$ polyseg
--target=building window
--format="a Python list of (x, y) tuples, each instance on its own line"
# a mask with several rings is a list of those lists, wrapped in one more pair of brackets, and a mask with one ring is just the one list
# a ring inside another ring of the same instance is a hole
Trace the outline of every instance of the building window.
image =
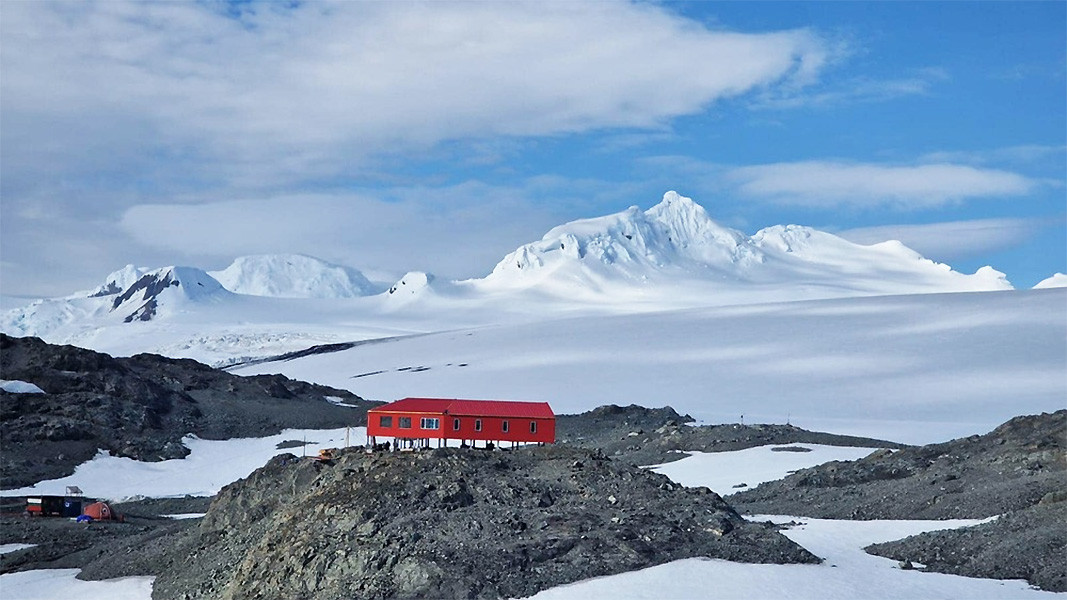
[(506, 433), (507, 432), (509, 431), (509, 423), (507, 420), (503, 420), (505, 421), (502, 421), (502, 431)]
[(426, 430), (436, 430), (440, 428), (440, 420), (437, 418), (430, 418), (422, 417), (420, 424), (420, 428)]
[(383, 428), (392, 428), (393, 424), (393, 420), (392, 416), (379, 416), (379, 426)]
[(475, 431), (481, 431), (482, 429), (482, 420), (480, 419), (476, 419), (475, 422)]
[(537, 422), (535, 421), (531, 421), (530, 424), (530, 433), (536, 433), (537, 431)]
[(453, 430), (455, 431), (459, 431), (461, 427), (461, 422), (459, 418), (455, 418), (453, 421)]
[(399, 417), (399, 425), (398, 423), (399, 428), (403, 428), (410, 429), (411, 427), (411, 417)]

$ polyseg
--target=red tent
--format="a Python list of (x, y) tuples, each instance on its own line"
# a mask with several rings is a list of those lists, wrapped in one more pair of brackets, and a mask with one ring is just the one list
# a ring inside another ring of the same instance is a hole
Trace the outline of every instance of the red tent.
[(122, 516), (114, 511), (106, 502), (96, 502), (85, 507), (82, 514), (95, 520), (106, 521), (123, 521)]

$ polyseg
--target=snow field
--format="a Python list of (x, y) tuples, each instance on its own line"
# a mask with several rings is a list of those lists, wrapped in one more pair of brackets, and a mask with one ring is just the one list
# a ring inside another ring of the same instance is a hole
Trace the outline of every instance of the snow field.
[(281, 373), (289, 377), (348, 389), (365, 398), (390, 401), (409, 396), (548, 401), (557, 414), (583, 412), (604, 404), (668, 406), (708, 423), (754, 422), (794, 424), (802, 428), (921, 444), (984, 433), (1016, 415), (1062, 409), (1067, 390), (1067, 289), (1006, 292), (893, 296), (711, 308), (615, 316), (604, 316), (454, 330), (358, 346), (346, 351), (235, 369), (235, 374)]
[[(762, 483), (780, 479), (797, 470), (811, 467), (831, 461), (847, 461), (856, 460), (874, 452), (878, 448), (862, 448), (801, 444), (792, 444), (787, 446), (808, 448), (810, 452), (773, 451), (784, 446), (773, 445), (763, 446), (738, 451), (716, 453), (686, 452), (691, 455), (678, 461), (652, 467), (653, 471), (664, 474), (677, 483), (690, 487), (705, 486), (722, 496), (753, 488)], [(745, 487), (735, 487), (744, 482)]]
[[(186, 458), (151, 463), (111, 456), (102, 451), (93, 459), (79, 466), (71, 476), (40, 482), (32, 486), (2, 491), (4, 495), (50, 494), (64, 495), (66, 486), (77, 485), (90, 497), (106, 498), (113, 501), (141, 497), (212, 496), (227, 484), (247, 476), (276, 454), (291, 453), (297, 455), (316, 456), (319, 449), (345, 446), (346, 428), (329, 430), (286, 430), (277, 435), (261, 438), (241, 438), (224, 441), (205, 440), (190, 436), (182, 440), (191, 452)], [(352, 446), (365, 444), (366, 428), (355, 427), (347, 429)], [(297, 448), (277, 449), (277, 445), (284, 441), (307, 439), (306, 449)]]
[(749, 519), (782, 523), (797, 521), (803, 524), (783, 531), (784, 535), (825, 560), (821, 565), (754, 565), (699, 558), (681, 560), (643, 570), (593, 579), (549, 589), (533, 596), (532, 600), (586, 600), (590, 598), (613, 598), (621, 600), (658, 600), (666, 598), (713, 598), (746, 600), (770, 598), (784, 600), (941, 600), (1062, 598), (1066, 595), (1031, 589), (1025, 581), (980, 579), (900, 569), (895, 561), (867, 554), (861, 549), (869, 544), (898, 539), (923, 532), (967, 526), (983, 522), (974, 520), (936, 521), (840, 521), (764, 515)]
[(83, 581), (75, 578), (80, 569), (50, 569), (19, 572), (0, 575), (0, 595), (6, 600), (56, 600), (64, 598), (76, 598), (80, 600), (150, 600), (154, 576), (127, 577), (102, 581)]
[(10, 543), (8, 544), (0, 544), (0, 555), (24, 549), (30, 548), (36, 546), (34, 544)]

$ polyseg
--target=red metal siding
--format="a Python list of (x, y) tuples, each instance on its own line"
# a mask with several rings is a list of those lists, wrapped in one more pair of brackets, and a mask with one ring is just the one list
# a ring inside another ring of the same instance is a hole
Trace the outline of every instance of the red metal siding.
[[(368, 435), (375, 436), (421, 439), (439, 439), (555, 443), (555, 418), (548, 403), (458, 400), (415, 398), (407, 398), (368, 411)], [(420, 425), (423, 418), (439, 419), (439, 429), (422, 429)], [(399, 428), (400, 418), (411, 418), (411, 428)], [(391, 427), (383, 427), (380, 419), (382, 417), (392, 417)], [(459, 419), (460, 429), (454, 430), (454, 421)], [(475, 425), (480, 419), (482, 426), (480, 431), (475, 429)], [(531, 423), (536, 423), (536, 431), (531, 432)], [(504, 431), (503, 423), (508, 422), (508, 430)]]

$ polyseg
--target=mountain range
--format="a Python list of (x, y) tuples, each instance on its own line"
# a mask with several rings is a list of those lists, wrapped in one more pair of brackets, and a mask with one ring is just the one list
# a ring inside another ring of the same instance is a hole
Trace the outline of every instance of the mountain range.
[[(877, 295), (1012, 290), (1004, 274), (986, 266), (969, 275), (929, 260), (895, 240), (864, 247), (826, 232), (795, 225), (767, 227), (750, 236), (713, 221), (701, 205), (672, 191), (648, 211), (635, 206), (616, 214), (569, 222), (507, 254), (486, 277), (452, 282), (412, 270), (392, 285), (372, 283), (359, 270), (298, 254), (239, 257), (226, 269), (210, 272), (180, 265), (149, 270), (129, 265), (107, 276), (99, 287), (60, 298), (44, 299), (3, 314), (0, 330), (15, 336), (35, 335), (53, 343), (68, 343), (123, 355), (146, 351), (200, 359), (218, 364), (306, 348), (313, 345), (394, 336), (452, 328), (590, 314), (645, 312), (684, 308)], [(1038, 284), (1045, 287), (1063, 284), (1062, 274)]]

